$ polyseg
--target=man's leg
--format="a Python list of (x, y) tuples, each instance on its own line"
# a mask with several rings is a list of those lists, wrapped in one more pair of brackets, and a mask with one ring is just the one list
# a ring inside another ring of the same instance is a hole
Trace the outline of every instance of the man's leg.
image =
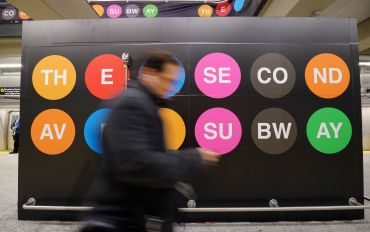
[(14, 142), (14, 146), (13, 151), (14, 153), (18, 153), (19, 143), (19, 134), (15, 134)]

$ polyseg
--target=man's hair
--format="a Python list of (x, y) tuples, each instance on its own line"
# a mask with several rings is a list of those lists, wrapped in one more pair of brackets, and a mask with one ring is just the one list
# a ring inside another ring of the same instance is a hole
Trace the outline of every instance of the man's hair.
[(176, 60), (170, 53), (163, 51), (153, 51), (155, 52), (150, 52), (146, 57), (144, 65), (144, 67), (150, 68), (154, 69), (159, 72), (163, 71), (165, 64), (173, 64), (178, 66), (178, 62)]

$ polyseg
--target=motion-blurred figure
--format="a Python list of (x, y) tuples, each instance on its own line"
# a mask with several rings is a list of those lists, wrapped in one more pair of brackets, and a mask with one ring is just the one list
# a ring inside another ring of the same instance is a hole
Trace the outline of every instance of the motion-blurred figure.
[(93, 218), (82, 231), (147, 231), (145, 227), (147, 215), (155, 216), (161, 220), (161, 231), (171, 232), (176, 208), (174, 201), (174, 185), (179, 181), (189, 184), (203, 165), (216, 165), (219, 159), (219, 154), (200, 148), (172, 151), (166, 150), (161, 119), (158, 113), (159, 108), (158, 103), (171, 89), (171, 85), (175, 81), (179, 68), (178, 63), (170, 54), (163, 52), (151, 53), (147, 58), (138, 80), (130, 80), (127, 91), (121, 97), (113, 109), (104, 130), (103, 137), (104, 154), (101, 161), (102, 169), (100, 185), (98, 189), (99, 195)]
[(19, 126), (20, 124), (19, 117), (14, 123), (12, 127), (13, 133), (13, 141), (14, 139), (13, 151), (10, 152), (10, 154), (18, 153), (19, 143)]

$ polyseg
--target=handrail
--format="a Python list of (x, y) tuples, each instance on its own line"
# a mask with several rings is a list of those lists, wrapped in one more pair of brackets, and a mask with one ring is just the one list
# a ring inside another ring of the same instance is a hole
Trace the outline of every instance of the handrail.
[[(354, 198), (349, 198), (349, 205), (327, 206), (304, 206), (284, 207), (280, 207), (275, 199), (272, 201), (276, 203), (272, 205), (270, 200), (271, 207), (232, 207), (204, 208), (178, 208), (179, 211), (188, 213), (191, 212), (197, 213), (208, 212), (275, 212), (298, 211), (324, 211), (347, 210), (353, 210), (370, 209), (370, 205), (364, 205), (360, 203)], [(27, 202), (23, 204), (22, 209), (29, 210), (42, 210), (65, 211), (90, 211), (94, 209), (94, 207), (84, 206), (42, 206), (36, 205), (36, 200), (33, 198), (29, 198)], [(370, 200), (368, 197), (364, 196), (364, 200)]]
[(93, 210), (94, 207), (84, 206), (40, 206), (36, 205), (36, 199), (34, 198), (29, 198), (27, 202), (22, 205), (22, 209), (29, 210), (43, 210), (62, 211), (89, 211)]

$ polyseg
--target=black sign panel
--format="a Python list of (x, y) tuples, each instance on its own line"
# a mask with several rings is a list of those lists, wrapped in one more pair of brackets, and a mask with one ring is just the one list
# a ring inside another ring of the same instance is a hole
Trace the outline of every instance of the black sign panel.
[[(81, 205), (93, 180), (96, 157), (103, 154), (100, 140), (111, 102), (125, 90), (127, 83), (141, 64), (140, 56), (151, 48), (162, 49), (172, 53), (180, 65), (179, 80), (169, 95), (173, 100), (169, 107), (159, 110), (164, 122), (167, 147), (173, 149), (199, 146), (215, 150), (223, 156), (219, 166), (208, 170), (195, 183), (197, 207), (267, 207), (270, 199), (278, 199), (280, 206), (347, 205), (350, 196), (361, 200), (363, 195), (362, 144), (360, 93), (355, 21), (348, 19), (296, 18), (260, 18), (193, 19), (175, 18), (170, 20), (160, 19), (143, 19), (27, 22), (24, 26), (23, 39), (21, 113), (22, 117), (19, 169), (19, 219), (67, 219), (70, 214), (58, 212), (28, 211), (21, 208), (22, 204), (32, 197), (36, 199), (38, 205)], [(363, 210), (350, 211), (273, 213), (251, 213), (183, 214), (183, 219), (190, 221), (215, 220), (310, 220), (355, 219), (363, 218)], [(121, 59), (122, 53), (130, 53), (134, 63), (128, 73)], [(179, 207), (187, 207), (185, 199)]]

